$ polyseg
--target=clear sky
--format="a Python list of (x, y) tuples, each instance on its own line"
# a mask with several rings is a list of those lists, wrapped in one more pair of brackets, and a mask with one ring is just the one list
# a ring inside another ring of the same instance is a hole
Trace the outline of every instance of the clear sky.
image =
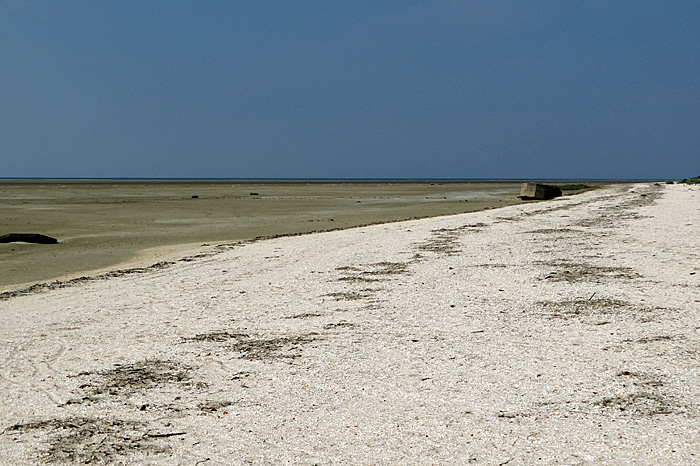
[(674, 179), (700, 175), (700, 2), (679, 0), (424, 0), (396, 0), (58, 1), (0, 0), (0, 177), (437, 178), (631, 178)]

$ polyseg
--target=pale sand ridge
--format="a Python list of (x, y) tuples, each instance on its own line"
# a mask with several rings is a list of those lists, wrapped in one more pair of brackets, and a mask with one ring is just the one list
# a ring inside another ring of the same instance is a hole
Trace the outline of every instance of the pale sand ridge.
[(696, 186), (639, 184), (609, 187), (572, 197), (481, 212), (225, 246), (218, 253), (142, 273), (86, 282), (0, 301), (0, 340), (0, 464), (207, 464), (300, 464), (671, 465), (697, 463), (700, 452), (700, 234), (700, 191)]

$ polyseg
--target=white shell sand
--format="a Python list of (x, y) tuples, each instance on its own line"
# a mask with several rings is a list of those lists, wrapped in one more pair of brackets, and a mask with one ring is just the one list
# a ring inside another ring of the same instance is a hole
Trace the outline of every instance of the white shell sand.
[(0, 300), (0, 464), (12, 465), (83, 463), (188, 465), (269, 464), (465, 465), (675, 465), (700, 463), (700, 191), (697, 186), (640, 184), (614, 186), (568, 198), (467, 214), (220, 247), (220, 253), (176, 263), (168, 267)]

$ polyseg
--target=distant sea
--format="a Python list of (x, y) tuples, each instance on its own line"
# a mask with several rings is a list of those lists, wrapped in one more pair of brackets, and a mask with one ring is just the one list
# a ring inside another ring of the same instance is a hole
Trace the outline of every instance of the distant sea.
[(650, 182), (663, 181), (660, 179), (601, 179), (579, 178), (135, 178), (131, 177), (117, 178), (100, 177), (96, 178), (47, 177), (2, 177), (0, 182), (14, 181), (41, 182), (74, 182), (78, 183), (93, 182), (123, 182), (184, 183), (199, 183), (203, 182), (218, 183), (263, 183), (267, 182), (282, 183), (387, 183), (487, 183), (512, 182), (540, 182), (547, 183), (568, 182), (617, 183)]

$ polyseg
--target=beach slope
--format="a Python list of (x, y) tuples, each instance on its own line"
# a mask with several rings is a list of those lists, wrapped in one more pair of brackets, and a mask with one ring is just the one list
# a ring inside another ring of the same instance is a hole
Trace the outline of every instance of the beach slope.
[(0, 463), (17, 465), (91, 463), (167, 465), (292, 464), (533, 465), (674, 465), (700, 462), (700, 234), (700, 189), (681, 185), (634, 184), (610, 186), (576, 196), (473, 213), (220, 246), (214, 252), (161, 267), (3, 296), (0, 305)]

